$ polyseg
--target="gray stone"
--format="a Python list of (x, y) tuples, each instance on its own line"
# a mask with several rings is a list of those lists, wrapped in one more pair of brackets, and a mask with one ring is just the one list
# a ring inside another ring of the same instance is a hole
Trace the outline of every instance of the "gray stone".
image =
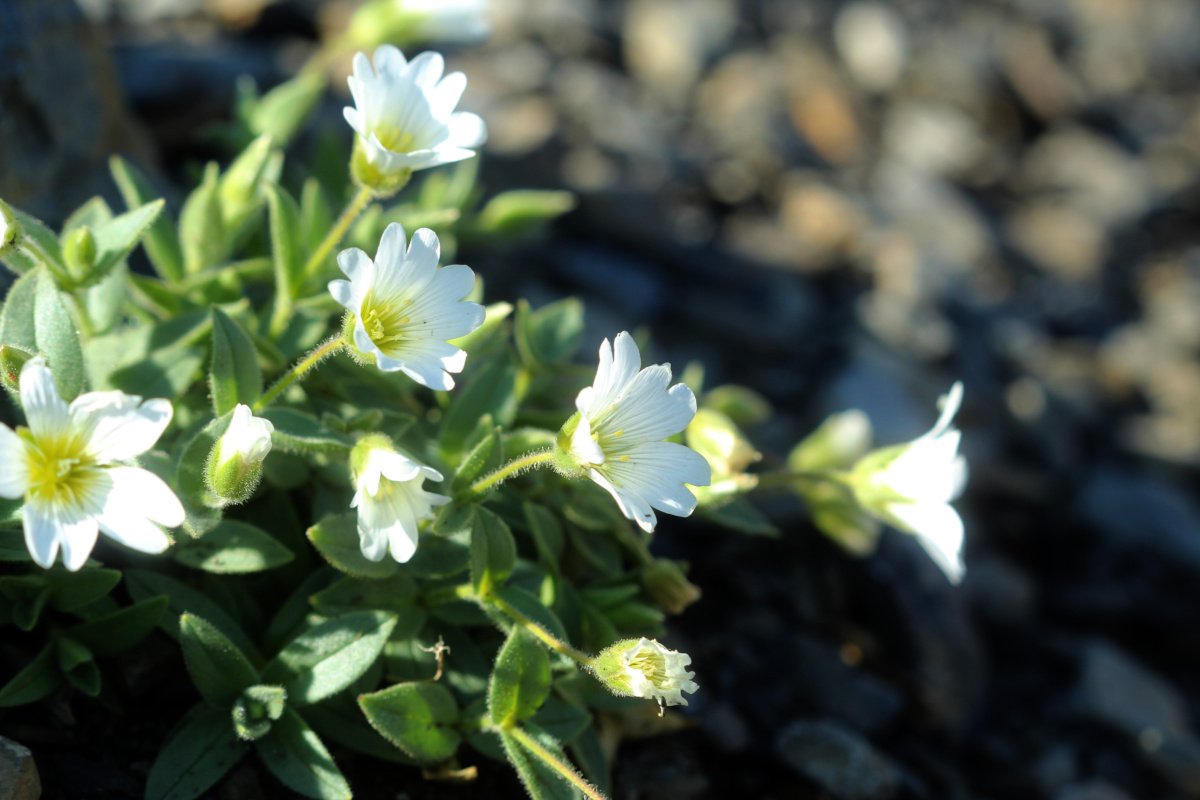
[(1200, 538), (1195, 533), (1200, 530), (1200, 508), (1188, 494), (1160, 480), (1116, 468), (1100, 467), (1093, 473), (1082, 493), (1079, 504), (1083, 518), (1098, 531), (1106, 534), (1110, 544), (1143, 558), (1152, 554), (1200, 575)]
[(852, 729), (830, 720), (798, 720), (784, 728), (777, 741), (777, 749), (784, 762), (822, 787), (838, 800), (885, 800), (897, 796), (903, 776), (895, 763)]
[(1086, 782), (1076, 783), (1065, 787), (1055, 796), (1055, 800), (1132, 800), (1131, 796), (1122, 790), (1102, 780), (1092, 780)]
[(4, 737), (0, 737), (0, 800), (37, 800), (41, 795), (42, 788), (37, 768), (30, 750), (19, 744)]

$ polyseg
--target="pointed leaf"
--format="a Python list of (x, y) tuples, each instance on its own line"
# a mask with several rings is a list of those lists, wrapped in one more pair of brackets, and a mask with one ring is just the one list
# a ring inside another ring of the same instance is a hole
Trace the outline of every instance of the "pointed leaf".
[[(543, 761), (539, 756), (532, 752), (511, 732), (499, 731), (504, 750), (529, 795), (532, 800), (578, 800), (583, 794)], [(544, 735), (536, 737), (537, 743), (545, 748), (564, 763), (569, 764), (558, 743)]]
[(215, 306), (212, 310), (212, 357), (210, 373), (210, 387), (215, 415), (220, 416), (232, 410), (239, 403), (250, 405), (262, 394), (262, 375), (253, 341), (236, 322)]
[(243, 522), (225, 519), (198, 539), (182, 542), (180, 546), (173, 549), (171, 554), (176, 561), (191, 567), (218, 574), (248, 574), (276, 568), (292, 561), (295, 555), (289, 549), (268, 533), (257, 527)]
[(233, 702), (246, 687), (259, 683), (258, 674), (249, 660), (231, 641), (212, 624), (193, 614), (185, 613), (180, 618), (180, 639), (186, 666), (195, 686), (204, 698), (215, 705), (227, 705)]
[(28, 704), (44, 698), (57, 688), (62, 679), (62, 675), (57, 663), (54, 643), (50, 642), (14, 676), (0, 688), (0, 708)]
[[(144, 247), (153, 267), (166, 282), (178, 282), (184, 275), (182, 250), (173, 222), (167, 214), (160, 214), (152, 222), (144, 240)], [(131, 209), (141, 207), (155, 200), (161, 194), (154, 191), (145, 177), (135, 168), (119, 156), (113, 156), (110, 160), (110, 170), (126, 204)]]
[(96, 283), (106, 277), (117, 264), (121, 263), (137, 245), (162, 212), (166, 201), (159, 199), (147, 203), (94, 227), (96, 255), (89, 282)]
[(294, 710), (285, 709), (283, 716), (273, 724), (270, 733), (256, 742), (256, 750), (266, 766), (284, 785), (303, 796), (320, 800), (349, 800), (352, 795), (348, 784), (320, 739)]
[(371, 579), (388, 578), (397, 572), (398, 564), (388, 556), (377, 562), (368, 560), (362, 553), (357, 528), (357, 516), (354, 512), (325, 518), (307, 530), (307, 537), (326, 560), (338, 570), (353, 577)]
[(70, 402), (83, 390), (85, 376), (82, 352), (74, 320), (67, 308), (62, 294), (48, 273), (36, 270), (38, 277), (34, 306), (34, 325), (37, 350), (46, 356), (47, 362), (63, 399)]
[(462, 739), (456, 728), (459, 721), (459, 708), (453, 696), (442, 684), (426, 682), (402, 683), (381, 691), (360, 696), (358, 702), (371, 726), (401, 750), (421, 763), (436, 763), (452, 758)]
[(516, 564), (516, 545), (508, 525), (492, 511), (481, 507), (476, 509), (471, 541), (471, 569), (472, 583), (477, 594), (482, 597), (487, 597), (508, 578)]
[(300, 634), (285, 646), (263, 672), (265, 682), (283, 684), (287, 690), (290, 703), (297, 705), (315, 703), (344, 689), (365, 673), (378, 658), (397, 621), (396, 615), (377, 611), (363, 611), (332, 618)]
[(522, 628), (515, 626), (498, 654), (489, 687), (489, 712), (492, 723), (503, 729), (532, 716), (546, 699), (550, 689), (550, 673), (549, 658), (544, 647)]
[(168, 607), (168, 599), (160, 596), (150, 598), (75, 626), (68, 630), (68, 635), (86, 646), (97, 656), (112, 656), (130, 649), (153, 631)]
[(242, 757), (248, 748), (234, 733), (227, 710), (198, 705), (192, 709), (169, 736), (151, 768), (147, 780), (144, 800), (194, 800), (218, 782)]

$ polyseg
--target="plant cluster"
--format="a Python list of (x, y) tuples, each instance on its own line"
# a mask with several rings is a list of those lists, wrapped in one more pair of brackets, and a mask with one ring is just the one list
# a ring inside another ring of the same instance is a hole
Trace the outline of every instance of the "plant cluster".
[[(457, 29), (481, 33), (479, 3), (364, 5), (337, 46), (375, 46), (373, 57), (354, 55), (346, 119), (354, 133), (344, 178), (321, 181), (303, 159), (284, 153), (325, 89), (326, 57), (263, 97), (245, 90), (226, 138), (242, 144), (229, 166), (209, 164), (175, 216), (142, 173), (116, 157), (111, 171), (128, 209), (118, 213), (97, 197), (76, 210), (58, 231), (0, 201), (0, 258), (17, 276), (0, 313), (0, 379), (20, 414), (0, 427), (0, 621), (15, 631), (4, 646), (0, 708), (33, 703), (68, 688), (93, 697), (102, 691), (103, 662), (160, 629), (177, 643), (199, 701), (175, 726), (149, 772), (146, 798), (184, 800), (201, 795), (252, 749), (281, 784), (308, 798), (350, 798), (352, 790), (327, 745), (422, 768), (432, 778), (469, 778), (474, 753), (510, 762), (532, 798), (602, 797), (609, 791), (611, 756), (600, 723), (687, 702), (698, 687), (688, 656), (660, 644), (666, 615), (681, 613), (700, 596), (681, 563), (653, 557), (649, 543), (661, 512), (686, 518), (698, 508), (711, 522), (754, 534), (775, 530), (744, 496), (758, 489), (785, 487), (806, 499), (816, 525), (855, 553), (870, 552), (882, 522), (915, 534), (953, 581), (961, 576), (962, 523), (951, 505), (966, 477), (952, 420), (962, 398), (956, 385), (932, 431), (910, 443), (871, 451), (869, 422), (857, 411), (835, 416), (795, 447), (781, 470), (751, 472), (760, 455), (742, 431), (769, 413), (760, 397), (741, 387), (704, 388), (697, 368), (675, 384), (668, 364), (642, 364), (641, 347), (627, 331), (602, 341), (596, 363), (576, 363), (583, 341), (583, 305), (570, 298), (534, 310), (526, 301), (485, 303), (483, 284), (468, 265), (443, 263), (462, 240), (477, 246), (527, 230), (571, 208), (565, 192), (506, 191), (480, 206), (473, 159), (487, 135), (483, 119), (456, 109), (467, 80), (430, 51), (409, 59), (390, 43)], [(140, 246), (152, 275), (128, 266)]]

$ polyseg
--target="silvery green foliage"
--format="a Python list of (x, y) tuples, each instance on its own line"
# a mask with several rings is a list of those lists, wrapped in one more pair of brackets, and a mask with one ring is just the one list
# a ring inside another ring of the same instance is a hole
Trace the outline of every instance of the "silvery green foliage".
[[(136, 646), (157, 629), (176, 642), (197, 702), (170, 733), (149, 773), (146, 798), (186, 800), (204, 793), (251, 751), (290, 792), (312, 798), (349, 798), (352, 788), (329, 747), (448, 774), (483, 757), (509, 761), (533, 798), (604, 797), (612, 770), (593, 723), (597, 712), (636, 714), (700, 690), (687, 655), (658, 644), (666, 613), (681, 613), (701, 595), (679, 564), (651, 556), (657, 511), (763, 535), (778, 532), (744, 495), (776, 485), (804, 496), (819, 527), (860, 555), (871, 550), (881, 519), (930, 540), (931, 515), (947, 521), (964, 472), (950, 421), (962, 396), (957, 389), (934, 430), (911, 443), (869, 453), (869, 426), (828, 423), (795, 448), (782, 472), (752, 473), (760, 455), (743, 432), (771, 413), (751, 390), (722, 386), (704, 393), (696, 369), (672, 386), (669, 366), (643, 363), (643, 349), (624, 331), (601, 343), (583, 341), (583, 305), (569, 298), (539, 308), (489, 297), (470, 267), (448, 263), (459, 240), (478, 246), (532, 230), (573, 205), (566, 192), (505, 191), (480, 206), (472, 147), (482, 138), (482, 122), (454, 108), (463, 78), (441, 76), (440, 55), (405, 61), (393, 48), (357, 61), (355, 136), (347, 135), (347, 180), (325, 185), (287, 144), (317, 102), (324, 80), (312, 70), (262, 96), (243, 91), (228, 140), (242, 145), (226, 166), (211, 163), (178, 210), (167, 209), (147, 177), (116, 156), (111, 171), (129, 210), (116, 212), (97, 197), (56, 230), (0, 200), (0, 259), (17, 277), (0, 310), (0, 378), (13, 402), (0, 415), (0, 620), (40, 641), (19, 664), (0, 664), (0, 708), (37, 702), (67, 686), (91, 696), (103, 691), (104, 659)], [(413, 133), (412, 155), (363, 157), (364, 146), (399, 148), (397, 133)], [(942, 536), (934, 554), (959, 577), (958, 538)], [(404, 101), (420, 103), (427, 127), (403, 132)], [(152, 274), (128, 265), (138, 249)]]

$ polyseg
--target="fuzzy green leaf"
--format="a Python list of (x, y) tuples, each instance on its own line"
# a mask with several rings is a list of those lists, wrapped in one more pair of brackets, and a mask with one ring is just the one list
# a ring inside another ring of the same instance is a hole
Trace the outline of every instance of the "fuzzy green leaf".
[(34, 301), (34, 327), (37, 350), (46, 356), (47, 362), (63, 399), (70, 403), (83, 389), (85, 376), (82, 351), (75, 322), (68, 310), (62, 294), (48, 273), (41, 271), (34, 271), (38, 275)]
[(583, 331), (583, 305), (577, 298), (568, 298), (544, 306), (536, 311), (531, 310), (528, 302), (523, 300), (518, 304), (514, 337), (520, 355), (527, 365), (542, 368), (548, 368), (569, 360), (579, 348)]
[(150, 770), (145, 791), (145, 800), (194, 800), (218, 782), (242, 757), (248, 745), (238, 740), (232, 728), (227, 710), (200, 705), (193, 708), (172, 731)]
[(162, 617), (168, 606), (168, 599), (160, 596), (147, 599), (72, 627), (67, 632), (69, 636), (83, 644), (98, 656), (112, 656), (130, 649), (151, 633)]
[(550, 689), (550, 671), (549, 658), (544, 647), (522, 628), (514, 627), (507, 640), (498, 653), (489, 686), (489, 714), (493, 723), (503, 729), (532, 716), (546, 699)]
[(50, 642), (14, 676), (0, 688), (0, 708), (17, 706), (35, 702), (45, 697), (56, 689), (62, 678), (61, 672), (58, 667), (54, 642)]
[(292, 561), (295, 555), (289, 549), (268, 533), (257, 527), (243, 522), (225, 519), (198, 539), (182, 542), (181, 546), (174, 548), (171, 554), (176, 561), (194, 568), (218, 574), (243, 574), (259, 572), (279, 567)]
[(457, 750), (462, 738), (456, 729), (459, 718), (459, 710), (453, 695), (443, 685), (427, 682), (402, 683), (381, 691), (360, 696), (358, 702), (371, 726), (408, 755), (422, 763), (435, 763), (448, 760)]
[(377, 611), (362, 611), (335, 617), (303, 632), (286, 645), (264, 671), (264, 678), (267, 682), (283, 684), (288, 691), (289, 702), (297, 705), (315, 703), (346, 688), (368, 670), (379, 656), (398, 619), (395, 615)]
[(333, 567), (346, 574), (356, 578), (377, 579), (388, 578), (398, 571), (398, 564), (388, 556), (377, 562), (369, 560), (362, 555), (357, 529), (357, 515), (353, 512), (325, 518), (307, 530), (307, 536), (318, 551)]
[(265, 410), (261, 415), (273, 423), (274, 429), (272, 440), (274, 448), (282, 452), (305, 454), (338, 454), (347, 453), (353, 444), (352, 440), (345, 435), (328, 429), (316, 418), (303, 412), (287, 408), (272, 407)]
[(97, 282), (106, 277), (117, 264), (123, 262), (136, 246), (162, 212), (165, 202), (160, 199), (148, 202), (94, 227), (96, 250), (95, 260), (90, 275), (89, 284)]
[(499, 357), (483, 366), (454, 398), (444, 420), (440, 442), (440, 446), (448, 461), (456, 462), (480, 417), (490, 413), (497, 423), (506, 427), (512, 423), (518, 405), (518, 370), (509, 357)]
[(352, 795), (350, 787), (320, 739), (295, 711), (286, 708), (281, 718), (273, 723), (270, 733), (255, 743), (256, 750), (266, 766), (284, 785), (303, 796), (320, 800), (349, 800)]
[[(577, 800), (583, 796), (581, 792), (567, 781), (509, 732), (501, 731), (500, 736), (506, 755), (516, 771), (531, 800)], [(569, 764), (559, 744), (543, 732), (536, 733), (527, 728), (526, 733), (534, 738), (538, 744), (545, 748), (565, 764)]]
[(210, 388), (215, 416), (220, 416), (232, 410), (239, 403), (250, 405), (262, 394), (262, 375), (253, 341), (237, 323), (215, 306), (212, 310), (212, 355), (210, 373)]
[(223, 220), (218, 190), (220, 171), (218, 165), (210, 162), (206, 168), (202, 182), (187, 198), (180, 213), (179, 234), (186, 274), (193, 274), (208, 266), (218, 264), (228, 253), (227, 235)]
[(227, 705), (237, 698), (246, 687), (259, 683), (257, 671), (246, 656), (222, 633), (212, 624), (193, 614), (185, 613), (180, 618), (180, 640), (186, 665), (194, 684), (205, 699), (216, 705)]
[(509, 527), (499, 516), (487, 509), (480, 507), (475, 510), (475, 517), (471, 538), (471, 553), (470, 568), (473, 585), (477, 594), (482, 597), (488, 596), (509, 577), (516, 565), (516, 545)]
[[(169, 282), (176, 282), (183, 278), (183, 256), (178, 236), (172, 221), (168, 214), (160, 214), (153, 220), (144, 239), (143, 246), (154, 268), (163, 279)], [(110, 160), (110, 170), (127, 207), (134, 209), (151, 202), (159, 196), (142, 174), (119, 156), (113, 156)]]

